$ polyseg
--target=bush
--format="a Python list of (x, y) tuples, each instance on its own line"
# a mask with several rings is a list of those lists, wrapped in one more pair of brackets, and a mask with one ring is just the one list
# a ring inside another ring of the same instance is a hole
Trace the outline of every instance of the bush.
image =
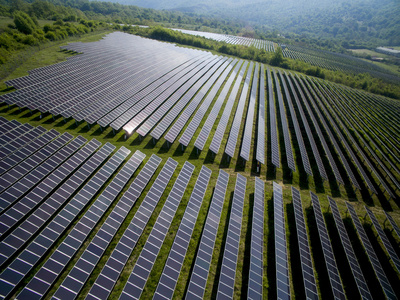
[(53, 31), (50, 31), (46, 33), (45, 36), (46, 39), (53, 41), (57, 40), (57, 36), (56, 35)]
[(22, 42), (27, 45), (33, 46), (38, 44), (38, 40), (32, 35), (29, 35), (25, 36)]
[(36, 27), (35, 23), (32, 20), (26, 13), (20, 12), (16, 12), (14, 15), (14, 22), (16, 27), (21, 33), (28, 34), (32, 34), (34, 30)]

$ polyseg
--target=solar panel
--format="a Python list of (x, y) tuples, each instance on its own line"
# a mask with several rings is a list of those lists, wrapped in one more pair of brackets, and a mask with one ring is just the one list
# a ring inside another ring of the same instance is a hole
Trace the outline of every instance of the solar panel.
[(102, 126), (106, 126), (110, 124), (110, 123), (114, 123), (114, 128), (120, 128), (129, 121), (132, 116), (138, 112), (137, 106), (139, 101), (151, 101), (145, 99), (151, 99), (156, 97), (170, 85), (174, 83), (177, 79), (184, 75), (188, 72), (194, 67), (199, 64), (204, 60), (204, 55), (200, 55), (200, 56), (183, 64), (167, 73), (164, 77), (159, 78), (147, 87), (122, 103), (118, 107), (110, 106), (111, 111), (97, 122)]
[[(22, 248), (31, 237), (43, 227), (43, 226), (62, 205), (67, 201), (74, 191), (80, 187), (86, 180), (103, 162), (111, 153), (116, 148), (108, 143), (98, 151), (81, 167), (50, 197), (37, 209), (16, 229), (7, 237), (2, 241), (0, 249), (12, 249), (5, 255), (3, 251), (0, 256), (3, 263), (11, 254)], [(42, 246), (47, 244), (54, 232), (61, 231), (62, 233), (73, 220), (75, 216), (69, 211), (76, 211), (76, 207), (84, 207), (88, 200), (84, 197), (75, 196), (67, 205), (56, 217), (52, 222), (52, 226), (48, 225), (43, 232), (48, 231), (49, 235), (44, 238), (40, 236), (31, 243), (27, 247), (0, 275), (0, 290), (3, 295), (9, 295), (26, 275), (23, 270), (27, 271), (27, 267), (31, 268), (43, 255), (47, 249)], [(29, 263), (21, 266), (20, 260), (26, 261)], [(13, 236), (19, 239), (18, 244), (15, 244)], [(99, 143), (96, 140), (93, 147), (97, 148)], [(29, 258), (22, 258), (27, 256)]]
[[(36, 273), (20, 294), (20, 297), (25, 298), (33, 297), (37, 295), (45, 295), (50, 288), (69, 262), (74, 256), (95, 227), (124, 186), (129, 179), (124, 173), (125, 165), (120, 173), (119, 172), (98, 198), (94, 202), (71, 230), (68, 237), (60, 244), (50, 257)], [(106, 163), (99, 171), (78, 194), (78, 197), (82, 195), (90, 199), (96, 194), (122, 163), (131, 152), (124, 147), (121, 147)], [(39, 236), (48, 237), (49, 231), (44, 230)], [(70, 206), (69, 208), (71, 213), (77, 215), (81, 210), (72, 211)], [(115, 182), (124, 182), (121, 187)], [(54, 262), (60, 264), (54, 268)], [(54, 243), (58, 237), (52, 240)], [(137, 163), (134, 168), (139, 167)], [(65, 209), (69, 209), (67, 204)], [(85, 190), (86, 194), (82, 194)]]
[(1, 160), (12, 154), (14, 152), (23, 147), (27, 145), (44, 133), (48, 130), (40, 126), (39, 126), (35, 128), (20, 136), (18, 136), (13, 140), (8, 143), (1, 148), (0, 156), (0, 160)]
[(263, 164), (265, 163), (265, 128), (266, 124), (265, 113), (265, 71), (264, 64), (262, 64), (261, 69), (259, 89), (259, 94), (258, 117), (258, 123), (257, 138), (257, 142), (256, 157), (257, 161)]
[[(205, 97), (201, 105), (178, 141), (183, 145), (187, 147), (190, 142), (199, 126), (203, 118), (210, 106), (213, 100), (226, 79), (226, 78), (234, 66), (237, 61), (228, 60), (226, 63), (227, 67), (221, 68), (216, 73), (203, 88), (199, 91), (200, 95), (198, 93), (195, 98), (199, 98), (197, 102), (192, 101), (185, 110), (175, 124), (173, 128), (177, 125), (172, 134), (172, 136), (176, 136), (183, 128), (192, 114), (193, 114), (196, 108), (200, 103), (201, 98)], [(171, 142), (170, 136), (166, 137), (166, 139)], [(207, 95), (208, 88), (210, 90)]]
[(363, 275), (355, 254), (349, 238), (344, 226), (344, 224), (339, 212), (336, 202), (332, 198), (328, 196), (328, 200), (330, 205), (337, 229), (338, 229), (339, 235), (347, 258), (355, 280), (360, 294), (362, 299), (373, 299), (369, 291), (368, 286)]
[[(321, 105), (322, 109), (340, 138), (343, 144), (352, 158), (370, 190), (376, 194), (378, 193), (362, 166), (360, 161), (358, 157), (347, 142), (342, 133), (340, 129), (336, 123), (342, 124), (342, 128), (350, 140), (352, 145), (356, 147), (366, 163), (370, 166), (371, 170), (376, 174), (375, 168), (373, 166), (362, 150), (358, 145), (347, 129), (342, 123), (336, 113), (333, 110), (333, 114), (335, 117), (335, 119), (331, 116), (329, 112), (325, 107)], [(327, 105), (328, 101), (325, 97), (321, 97)], [(319, 90), (324, 92), (324, 90), (319, 84)]]
[[(186, 83), (174, 93), (171, 96), (151, 117), (136, 131), (142, 136), (145, 136), (154, 126), (158, 122), (169, 112), (169, 116), (171, 119), (165, 125), (169, 126), (190, 100), (191, 100), (189, 104), (179, 118), (180, 120), (183, 115), (191, 115), (209, 89), (231, 60), (222, 59), (210, 69), (199, 72), (196, 77), (194, 77)], [(171, 107), (177, 102), (178, 102), (171, 111)], [(190, 109), (194, 110), (189, 114)]]
[[(309, 104), (308, 101), (303, 101), (303, 103), (306, 107), (307, 111), (310, 116), (315, 129), (316, 129), (318, 136), (318, 137), (321, 142), (330, 164), (337, 182), (344, 185), (344, 182), (341, 176), (339, 171), (332, 154), (329, 149), (328, 145), (326, 141), (319, 125), (316, 118), (313, 113)], [(307, 98), (311, 100), (312, 99), (310, 93), (306, 88), (302, 80), (296, 74), (296, 78), (305, 92), (307, 96)], [(307, 99), (303, 97), (302, 97), (302, 99)], [(315, 96), (314, 92), (313, 95)]]
[[(107, 298), (111, 292), (119, 276), (132, 252), (135, 247), (137, 242), (148, 222), (172, 175), (178, 164), (177, 162), (170, 158), (169, 158), (141, 204), (133, 218), (114, 249), (98, 277), (87, 295), (87, 299)], [(108, 275), (112, 272), (112, 278)]]
[[(120, 299), (139, 299), (142, 293), (158, 254), (161, 248), (175, 214), (182, 198), (191, 175), (194, 170), (194, 166), (186, 162), (181, 172), (182, 176), (179, 183), (173, 187), (174, 192), (171, 192), (162, 209), (142, 251), (122, 292)], [(187, 209), (193, 206), (199, 210), (212, 172), (207, 167), (203, 166), (193, 190), (192, 195), (187, 205)], [(174, 242), (175, 250), (178, 249), (183, 261), (185, 254), (183, 250), (189, 246), (190, 236), (184, 234), (184, 232), (180, 232), (180, 236), (177, 235)], [(191, 218), (197, 219), (197, 215), (192, 211), (194, 214)], [(182, 248), (178, 243), (183, 243)], [(196, 205), (193, 201), (197, 201)], [(173, 288), (172, 290), (171, 296), (172, 298)], [(166, 279), (164, 276), (164, 283)]]
[[(378, 181), (384, 188), (384, 190), (388, 193), (391, 198), (396, 198), (396, 196), (391, 190), (382, 177), (377, 171), (374, 164), (370, 160), (369, 155), (366, 155), (362, 148), (358, 144), (349, 131), (345, 125), (339, 117), (337, 112), (333, 109), (329, 102), (325, 102), (328, 107), (331, 107), (333, 116), (335, 117), (339, 125), (341, 125), (344, 131), (349, 138), (352, 145), (356, 148), (358, 152), (364, 160), (364, 161), (375, 175), (377, 177)], [(371, 148), (365, 141), (363, 137), (359, 134), (357, 130), (353, 129), (352, 131), (359, 137), (361, 144), (368, 148), (370, 152), (378, 163), (381, 166), (388, 171), (388, 170), (382, 163), (380, 159)], [(375, 193), (377, 193), (377, 191), (368, 177), (368, 175), (360, 165), (359, 167), (362, 174), (369, 188)], [(330, 92), (326, 92), (331, 100), (331, 102), (333, 97), (337, 102), (337, 98)], [(342, 118), (346, 118), (340, 110), (338, 111)], [(338, 109), (338, 105), (333, 101), (333, 105)], [(349, 123), (348, 126), (353, 127)]]
[(314, 193), (310, 192), (315, 217), (317, 225), (318, 232), (320, 239), (323, 252), (324, 258), (328, 273), (334, 298), (337, 299), (346, 299), (343, 288), (340, 278), (336, 263), (331, 244), (328, 234), (324, 221), (318, 198)]
[(39, 175), (32, 180), (20, 181), (7, 191), (8, 195), (12, 194), (14, 198), (8, 197), (9, 205), (13, 204), (17, 199), (38, 182), (44, 178), (44, 179), (21, 199), (0, 215), (0, 235), (2, 236), (9, 230), (26, 216), (46, 198), (63, 181), (82, 163), (93, 153), (95, 149), (90, 152), (86, 152), (86, 148), (78, 152), (69, 158), (68, 156), (78, 150), (87, 141), (83, 137), (78, 137), (64, 148), (57, 160), (52, 160), (44, 162), (37, 170)]
[(394, 220), (392, 216), (385, 211), (385, 214), (390, 223), (395, 231), (398, 237), (400, 238), (400, 229)]
[(386, 276), (377, 256), (373, 248), (363, 227), (358, 217), (354, 208), (350, 203), (346, 202), (347, 207), (357, 231), (360, 237), (373, 268), (382, 288), (388, 299), (396, 299), (395, 294), (391, 286), (389, 281)]
[[(74, 299), (80, 291), (93, 271), (118, 230), (136, 201), (148, 183), (162, 160), (153, 154), (151, 157), (127, 190), (117, 203), (101, 227), (77, 261), (60, 287), (54, 296), (56, 299), (60, 298), (65, 299), (69, 298)], [(125, 172), (121, 172), (121, 174), (125, 173), (125, 176), (130, 177), (144, 158), (144, 154), (137, 151), (125, 166), (129, 169)], [(126, 238), (121, 240), (126, 244), (128, 240)], [(116, 183), (123, 181), (116, 179)], [(105, 197), (108, 197), (106, 192)]]
[[(185, 299), (203, 299), (210, 266), (214, 247), (221, 215), (225, 198), (226, 191), (229, 179), (229, 174), (220, 169), (214, 192), (209, 209), (195, 260), (195, 263), (192, 272)], [(179, 274), (171, 272), (178, 279)]]
[(225, 152), (228, 156), (233, 157), (235, 151), (240, 128), (242, 121), (242, 117), (245, 106), (247, 99), (250, 82), (252, 74), (253, 66), (253, 62), (251, 62), (249, 66), (238, 104), (233, 122), (230, 131), (225, 150)]
[(21, 123), (15, 120), (10, 120), (12, 121), (8, 121), (3, 124), (2, 124), (1, 128), (0, 135), (1, 138), (9, 132), (14, 130), (18, 127), (22, 125)]
[(277, 290), (277, 299), (290, 299), (290, 291), (289, 276), (288, 261), (287, 252), (286, 237), (285, 224), (283, 202), (282, 187), (273, 181), (274, 214), (274, 223), (275, 245), (276, 276)]
[(218, 154), (220, 147), (232, 110), (244, 75), (248, 65), (248, 61), (245, 61), (242, 66), (238, 77), (237, 77), (228, 99), (222, 115), (209, 148), (213, 153)]
[[(27, 123), (17, 127), (0, 136), (0, 149), (3, 149), (5, 146), (6, 145), (16, 139), (21, 137), (21, 136), (34, 129), (35, 128), (31, 125)], [(1, 159), (5, 157), (4, 155), (4, 157), (0, 157)]]
[(227, 298), (232, 299), (234, 292), (234, 287), (238, 254), (239, 250), (242, 220), (244, 201), (246, 190), (246, 178), (238, 173), (237, 177), (232, 204), (225, 246), (219, 280), (217, 295), (216, 299), (223, 299)]
[(187, 252), (194, 228), (204, 197), (205, 192), (212, 172), (207, 168), (203, 166), (196, 183), (191, 196), (186, 207), (185, 212), (183, 216), (168, 257), (162, 273), (155, 293), (152, 299), (172, 299), (182, 266)]
[(240, 155), (244, 160), (248, 161), (249, 159), (252, 140), (253, 125), (254, 119), (254, 113), (256, 101), (258, 83), (259, 79), (259, 71), (260, 71), (258, 62), (255, 67), (254, 72), (250, 97), (247, 114), (246, 121), (243, 134), (243, 140)]
[(255, 187), (254, 196), (253, 213), (251, 237), (250, 264), (249, 277), (247, 295), (247, 299), (263, 299), (263, 256), (264, 234), (264, 193), (265, 185), (263, 181), (257, 177), (255, 179)]
[(387, 237), (384, 232), (377, 219), (371, 210), (370, 210), (366, 205), (365, 208), (379, 236), (382, 241), (385, 248), (393, 262), (398, 272), (400, 272), (400, 261), (396, 253)]
[[(279, 76), (280, 74), (281, 81), (286, 97), (292, 122), (294, 126), (296, 138), (298, 143), (302, 159), (304, 169), (307, 174), (313, 176), (307, 152), (305, 146), (301, 131), (293, 105), (293, 103), (292, 98), (290, 94), (283, 75), (281, 71), (279, 69)], [(297, 96), (294, 90), (291, 85), (293, 96), (297, 99)], [(285, 73), (285, 77), (287, 78), (287, 76)]]
[[(56, 159), (59, 155), (58, 151), (74, 137), (70, 133), (65, 133), (59, 137), (19, 164), (5, 173), (0, 178), (0, 199), (0, 210), (4, 210), (10, 203), (22, 195), (19, 191), (9, 187), (19, 180), (22, 183), (29, 184), (24, 181), (27, 180), (35, 182), (35, 178), (40, 178), (40, 173), (36, 172), (36, 168), (39, 167), (42, 162), (49, 159)], [(26, 190), (22, 191), (26, 193)]]
[(281, 167), (280, 166), (280, 156), (278, 140), (276, 114), (275, 103), (271, 74), (270, 70), (271, 69), (267, 68), (267, 72), (268, 92), (268, 99), (270, 108), (269, 110), (270, 124), (271, 140), (271, 144), (272, 164), (277, 168)]
[(316, 284), (314, 273), (314, 269), (312, 261), (311, 254), (303, 212), (300, 192), (292, 186), (292, 197), (294, 209), (298, 243), (304, 284), (305, 290), (306, 298), (311, 300), (314, 299), (319, 299)]
[[(308, 139), (310, 143), (315, 160), (316, 160), (320, 175), (324, 180), (328, 180), (327, 174), (317, 147), (311, 130), (306, 117), (302, 108), (300, 100), (295, 91), (299, 93), (300, 97), (303, 101), (301, 102), (307, 102), (302, 99), (306, 99), (304, 94), (297, 82), (293, 77), (292, 74), (287, 75), (286, 71), (285, 74), (287, 78), (290, 86), (293, 93), (296, 104), (301, 117), (302, 122), (307, 134)], [(294, 82), (296, 89), (294, 87), (292, 82)]]
[(59, 135), (58, 131), (52, 129), (41, 136), (34, 140), (29, 144), (10, 155), (6, 158), (0, 161), (0, 175), (4, 173), (28, 157), (43, 147), (48, 143)]
[[(237, 63), (235, 68), (229, 77), (224, 86), (217, 99), (201, 130), (194, 144), (197, 149), (203, 150), (205, 144), (212, 129), (221, 109), (231, 87), (234, 80), (239, 72), (240, 68), (244, 62), (242, 60)], [(237, 62), (236, 59), (233, 64)]]
[(278, 78), (275, 70), (273, 68), (273, 72), (275, 81), (275, 86), (276, 88), (279, 107), (281, 122), (283, 132), (285, 149), (287, 161), (288, 166), (290, 170), (294, 171), (296, 170), (293, 155), (293, 151), (289, 132), (288, 123), (286, 116), (282, 93), (279, 84)]
[[(222, 59), (219, 57), (205, 60), (202, 64), (193, 69), (164, 90), (164, 91), (155, 98), (148, 101), (141, 101), (141, 102), (137, 109), (137, 114), (126, 124), (123, 127), (127, 134), (130, 134), (147, 118), (168, 98), (172, 95), (183, 85), (185, 86), (185, 92), (193, 84), (193, 80), (198, 78), (211, 68)], [(118, 129), (115, 128), (112, 123), (111, 125), (114, 129)]]
[[(346, 158), (341, 150), (339, 145), (331, 131), (330, 128), (326, 122), (316, 103), (313, 98), (309, 98), (309, 99), (317, 114), (325, 129), (329, 136), (331, 142), (333, 143), (335, 150), (339, 156), (352, 183), (356, 188), (360, 190), (361, 188), (352, 171), (348, 162)], [(310, 90), (313, 94), (316, 100), (317, 101), (321, 101), (316, 95), (313, 90), (309, 85), (307, 81), (303, 79), (304, 81), (310, 89)], [(332, 167), (332, 163), (331, 161), (331, 165)], [(325, 150), (326, 152), (326, 147)], [(336, 177), (336, 172), (335, 175)]]

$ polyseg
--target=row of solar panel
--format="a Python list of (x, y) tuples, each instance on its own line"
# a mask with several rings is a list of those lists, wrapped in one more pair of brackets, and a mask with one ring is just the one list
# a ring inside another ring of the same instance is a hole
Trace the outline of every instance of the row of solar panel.
[[(107, 158), (116, 148), (108, 143), (96, 152), (100, 144), (94, 140), (85, 146), (86, 140), (79, 137), (63, 147), (56, 154), (64, 152), (71, 156), (64, 157), (65, 162), (61, 164), (26, 195), (16, 203), (27, 209), (21, 216), (18, 206), (12, 206), (0, 215), (4, 238), (1, 243), (2, 266), (7, 266), (0, 276), (2, 295), (8, 296), (37, 264), (45, 253), (54, 245), (101, 188), (111, 177), (131, 152), (122, 146), (107, 162)], [(70, 232), (17, 297), (25, 299), (40, 298), (44, 296), (112, 204), (141, 163), (145, 156), (137, 151), (74, 226)], [(75, 298), (79, 293), (136, 201), (155, 172), (161, 160), (153, 155), (114, 208), (53, 297), (61, 299)], [(169, 158), (118, 243), (89, 293), (88, 298), (104, 298), (111, 293), (113, 288), (177, 166), (176, 162)], [(157, 219), (122, 293), (122, 298), (139, 298), (145, 285), (194, 169), (188, 161), (183, 167)], [(203, 166), (192, 192), (155, 294), (155, 298), (172, 298), (193, 230), (211, 174), (210, 170)], [(221, 169), (216, 185), (188, 288), (187, 297), (203, 297), (206, 285), (229, 176)], [(246, 186), (246, 178), (238, 174), (233, 199), (223, 257), (217, 295), (218, 298), (231, 298), (233, 294)], [(249, 279), (248, 294), (250, 298), (262, 299), (263, 237), (264, 183), (256, 177)], [(290, 295), (284, 213), (281, 187), (274, 182), (274, 214), (277, 284), (277, 297), (289, 299)], [(305, 290), (308, 297), (314, 300), (318, 298), (299, 191), (292, 188), (293, 201)], [(344, 293), (317, 197), (311, 193), (313, 206), (329, 276), (332, 283), (333, 295), (343, 299)], [(346, 232), (335, 201), (328, 198), (343, 246), (362, 298), (370, 299), (371, 295)], [(395, 295), (357, 218), (353, 207), (346, 203), (379, 281), (387, 297), (392, 299)], [(400, 272), (400, 260), (373, 213), (366, 207), (367, 211), (395, 266)], [(41, 186), (51, 188), (45, 181), (56, 174), (62, 175), (52, 188), (59, 186), (51, 196), (51, 189), (40, 195), (45, 201), (22, 202), (31, 193)], [(53, 220), (43, 226), (63, 203), (67, 203)], [(386, 215), (398, 235), (400, 230), (391, 216)], [(104, 162), (100, 170), (83, 185), (88, 177)], [(59, 185), (68, 175), (68, 170), (76, 170), (69, 179)], [(10, 259), (17, 250), (21, 252), (9, 263)], [(18, 221), (23, 219), (21, 225), (12, 231)], [(68, 200), (75, 190), (79, 190), (69, 202)], [(33, 237), (33, 241), (28, 246), (27, 241)], [(74, 148), (67, 148), (77, 142)]]
[[(195, 142), (195, 147), (202, 151), (226, 98), (227, 102), (209, 148), (213, 153), (218, 153), (225, 133), (229, 133), (224, 152), (230, 157), (234, 156), (240, 133), (242, 120), (245, 119), (240, 154), (244, 160), (249, 160), (251, 145), (256, 143), (257, 161), (265, 164), (265, 105), (264, 70), (258, 82), (259, 68), (244, 64), (229, 96), (227, 96), (242, 61), (234, 68), (236, 62), (195, 50), (182, 49), (116, 32), (97, 44), (72, 44), (70, 48), (84, 53), (59, 64), (34, 71), (31, 75), (11, 81), (22, 89), (0, 97), (6, 103), (38, 109), (56, 114), (63, 112), (64, 117), (73, 116), (77, 121), (84, 120), (90, 124), (97, 122), (104, 127), (109, 125), (116, 130), (123, 128), (129, 134), (136, 131), (142, 136), (149, 134), (156, 139), (163, 137), (171, 144), (180, 136), (179, 141), (184, 147), (189, 145), (219, 90), (223, 88)], [(344, 124), (341, 120), (343, 113), (338, 105), (344, 96), (336, 87), (323, 85), (318, 81), (285, 73), (267, 70), (268, 103), (270, 107), (270, 124), (272, 164), (279, 168), (280, 162), (274, 92), (276, 96), (284, 140), (284, 150), (287, 165), (292, 172), (296, 170), (292, 142), (297, 141), (305, 174), (313, 175), (310, 161), (315, 160), (321, 178), (328, 179), (322, 157), (326, 155), (336, 179), (340, 184), (349, 182), (359, 189), (365, 188), (358, 178), (362, 178), (369, 190), (376, 194), (380, 193), (379, 185), (392, 198), (397, 198), (400, 184), (396, 174), (397, 167), (390, 149), (384, 146), (384, 151), (372, 149), (369, 145), (371, 139), (366, 140), (356, 129), (357, 140), (347, 127), (358, 126), (356, 122)], [(328, 133), (329, 139), (338, 155), (350, 181), (344, 181), (330, 149), (329, 142), (324, 138), (323, 128)], [(260, 91), (258, 105), (258, 138), (252, 136), (256, 102), (257, 84)], [(15, 145), (7, 142), (11, 136), (4, 136), (0, 141), (0, 145), (5, 142), (3, 156), (14, 151)], [(313, 136), (306, 114), (310, 116), (318, 136)], [(228, 130), (228, 122), (233, 110), (236, 116)], [(165, 50), (166, 54), (161, 57), (154, 48)], [(43, 129), (37, 127), (31, 136), (39, 134)], [(311, 144), (311, 151), (307, 154), (306, 143)], [(381, 168), (377, 168), (371, 158), (371, 154)], [(234, 105), (236, 96), (240, 94), (238, 105)], [(319, 139), (322, 146), (320, 150), (316, 147)], [(289, 127), (294, 124), (294, 132), (290, 133)], [(119, 48), (114, 45), (116, 40), (120, 40)], [(109, 51), (117, 51), (118, 55), (111, 55)], [(251, 77), (254, 81), (249, 94)], [(244, 87), (239, 88), (244, 76)], [(19, 127), (19, 131), (32, 129)], [(301, 127), (305, 128), (306, 134), (302, 134)], [(39, 103), (29, 107), (30, 102)], [(133, 51), (138, 55), (128, 56)], [(29, 135), (20, 139), (29, 140)], [(187, 129), (180, 135), (187, 123)], [(376, 152), (382, 152), (382, 159)], [(317, 119), (322, 123), (322, 131)], [(369, 174), (371, 169), (374, 178)]]

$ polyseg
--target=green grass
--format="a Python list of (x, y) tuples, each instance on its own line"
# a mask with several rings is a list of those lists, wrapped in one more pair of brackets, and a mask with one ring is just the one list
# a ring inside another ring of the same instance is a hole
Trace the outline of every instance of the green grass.
[[(147, 155), (136, 175), (151, 155), (155, 154), (163, 159), (162, 164), (126, 219), (122, 227), (117, 233), (117, 237), (121, 236), (142, 201), (152, 182), (165, 162), (170, 156), (180, 164), (154, 212), (114, 290), (118, 294), (122, 289), (133, 267), (174, 182), (185, 161), (192, 163), (196, 168), (159, 255), (143, 294), (144, 299), (149, 298), (154, 292), (184, 211), (192, 189), (202, 166), (206, 166), (213, 171), (212, 175), (193, 234), (174, 296), (176, 300), (184, 297), (202, 230), (218, 174), (221, 168), (231, 175), (227, 190), (207, 285), (205, 298), (209, 299), (215, 297), (218, 285), (220, 266), (229, 220), (229, 215), (237, 173), (244, 175), (248, 181), (246, 192), (236, 280), (234, 298), (239, 300), (247, 294), (248, 261), (254, 185), (253, 151), (250, 156), (251, 160), (243, 166), (238, 158), (238, 147), (234, 158), (228, 163), (222, 154), (228, 135), (226, 130), (220, 152), (214, 159), (210, 158), (206, 150), (197, 154), (194, 145), (195, 137), (183, 151), (178, 141), (183, 132), (184, 128), (173, 144), (167, 149), (163, 139), (154, 144), (150, 136), (140, 139), (136, 133), (125, 140), (123, 131), (114, 135), (110, 127), (102, 131), (97, 124), (90, 128), (83, 122), (77, 124), (71, 118), (64, 122), (60, 116), (54, 120), (49, 114), (41, 118), (38, 112), (31, 113), (25, 109), (20, 110), (13, 106), (9, 108), (5, 105), (0, 105), (0, 115), (10, 120), (15, 119), (23, 123), (28, 122), (35, 126), (41, 125), (47, 129), (54, 129), (62, 133), (67, 131), (76, 136), (81, 135), (89, 140), (95, 138), (103, 143), (109, 142), (118, 147), (125, 146), (133, 152), (139, 150)], [(315, 191), (316, 185), (311, 177), (307, 188), (302, 188), (303, 184), (299, 173), (295, 172), (292, 179), (288, 180), (283, 169), (278, 169), (273, 179), (266, 178), (271, 166), (263, 164), (260, 176), (266, 183), (265, 193), (264, 288), (265, 298), (272, 299), (276, 296), (274, 263), (272, 181), (278, 182), (283, 188), (286, 229), (290, 229), (287, 237), (292, 296), (297, 299), (301, 299), (301, 283), (292, 284), (294, 280), (300, 281), (298, 270), (297, 248), (293, 230), (294, 226), (293, 212), (290, 189), (292, 185), (300, 189), (307, 228), (311, 235), (311, 248), (314, 262), (318, 264), (318, 242), (310, 211), (310, 197), (309, 190)], [(6, 78), (1, 81), (2, 93), (6, 92), (3, 81), (26, 75), (28, 70), (62, 61), (74, 54), (59, 50), (59, 46), (69, 41), (63, 41), (35, 53)], [(326, 196), (331, 194), (329, 183), (324, 182), (324, 193), (318, 193), (323, 213), (331, 217)], [(322, 289), (329, 287), (324, 274), (324, 265), (318, 265), (316, 269), (316, 276), (321, 295), (326, 295)], [(116, 244), (115, 238), (88, 281), (93, 283)], [(345, 187), (340, 187), (340, 197), (335, 197), (343, 218), (348, 217), (344, 202), (349, 200)], [(361, 218), (365, 215), (363, 196), (357, 191), (352, 202)], [(393, 265), (383, 250), (380, 240), (376, 239), (374, 246), (379, 250), (379, 258), (384, 261), (385, 271)], [(384, 216), (380, 202), (374, 195), (372, 209), (383, 225)], [(76, 260), (76, 257), (67, 267), (46, 297), (50, 297), (66, 276)], [(100, 39), (105, 33), (95, 33), (73, 41), (89, 42)], [(77, 257), (81, 254), (100, 227), (98, 224), (95, 231), (90, 234), (85, 244), (79, 251)], [(392, 216), (400, 225), (400, 211), (396, 205), (392, 205), (393, 209)], [(399, 243), (400, 240), (393, 232), (389, 232), (392, 243)], [(78, 298), (83, 299), (89, 290), (87, 285)], [(215, 129), (215, 125), (204, 148), (207, 149)], [(295, 149), (295, 158), (299, 155), (296, 142), (292, 141)], [(394, 273), (396, 277), (391, 281), (400, 282), (399, 274)], [(228, 123), (228, 129), (233, 121), (233, 112)], [(201, 124), (201, 128), (214, 102), (213, 102)], [(103, 222), (111, 210), (110, 208), (100, 222)], [(364, 221), (367, 227), (370, 222), (368, 216)], [(45, 259), (57, 248), (53, 247)], [(339, 267), (342, 271), (346, 269), (340, 263)], [(282, 136), (282, 129), (279, 127), (279, 135)], [(243, 133), (243, 124), (239, 133)], [(132, 178), (124, 190), (131, 184)], [(339, 260), (346, 260), (341, 255)], [(388, 229), (388, 221), (384, 225)], [(59, 242), (65, 238), (65, 233)], [(353, 288), (351, 284), (347, 289)], [(194, 136), (198, 135), (199, 129)]]

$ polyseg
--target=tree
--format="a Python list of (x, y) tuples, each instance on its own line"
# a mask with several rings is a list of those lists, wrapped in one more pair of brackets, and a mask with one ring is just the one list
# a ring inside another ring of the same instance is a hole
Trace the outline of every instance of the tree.
[(275, 52), (271, 59), (270, 64), (274, 66), (280, 66), (283, 62), (284, 60), (282, 51), (281, 47), (278, 47)]
[(32, 34), (36, 28), (36, 26), (32, 19), (25, 13), (23, 12), (16, 12), (14, 15), (14, 22), (19, 32), (26, 34)]

